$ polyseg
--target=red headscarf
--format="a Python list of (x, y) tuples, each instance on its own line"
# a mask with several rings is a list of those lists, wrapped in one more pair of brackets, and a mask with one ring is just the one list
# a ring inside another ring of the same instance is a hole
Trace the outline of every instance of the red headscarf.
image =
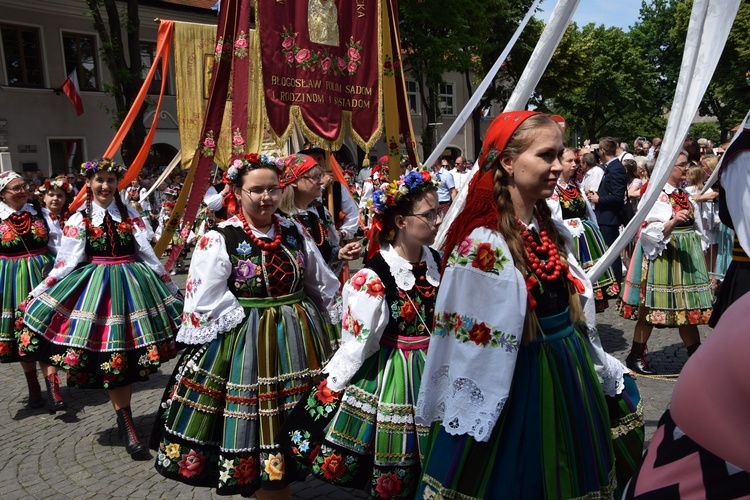
[(496, 231), (499, 225), (499, 218), (494, 195), (494, 178), (492, 166), (500, 155), (519, 126), (530, 117), (542, 113), (529, 111), (511, 111), (499, 115), (492, 123), (487, 132), (479, 158), (479, 170), (471, 181), (465, 206), (453, 222), (447, 232), (443, 247), (445, 264), (453, 249), (475, 229), (479, 227), (486, 227)]
[(318, 163), (311, 157), (307, 155), (299, 153), (295, 153), (286, 157), (284, 161), (285, 167), (280, 179), (280, 185), (283, 188), (296, 181), (310, 170), (318, 166)]

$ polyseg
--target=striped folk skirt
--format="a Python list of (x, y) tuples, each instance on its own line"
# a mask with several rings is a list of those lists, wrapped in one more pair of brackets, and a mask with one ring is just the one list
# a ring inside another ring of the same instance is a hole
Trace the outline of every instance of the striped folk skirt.
[(167, 386), (151, 436), (150, 447), (157, 451), (156, 470), (165, 477), (195, 486), (213, 487), (221, 495), (239, 494), (249, 496), (259, 489), (281, 489), (294, 481), (303, 479), (310, 470), (298, 470), (294, 458), (285, 455), (276, 442), (276, 436), (287, 415), (312, 385), (312, 381), (332, 354), (332, 328), (302, 291), (291, 295), (276, 298), (240, 299), (247, 316), (243, 323), (206, 344), (189, 346), (184, 353)]
[(618, 302), (619, 313), (623, 318), (637, 320), (642, 313), (647, 324), (664, 327), (707, 324), (712, 312), (714, 297), (699, 237), (692, 228), (676, 228), (672, 233), (669, 243), (657, 258), (651, 261), (645, 257), (640, 241), (636, 245), (632, 260), (625, 281), (621, 298)]
[(645, 437), (644, 430), (645, 423), (643, 406), (637, 384), (627, 373), (624, 377), (624, 391), (615, 397), (605, 396), (609, 412), (615, 462), (617, 485), (614, 498), (621, 498), (627, 483), (641, 464)]
[[(575, 244), (576, 257), (580, 265), (585, 271), (594, 266), (602, 255), (606, 252), (607, 246), (597, 226), (591, 220), (581, 220), (585, 230), (578, 237), (574, 238)], [(592, 283), (593, 287), (596, 306), (596, 312), (602, 312), (608, 307), (608, 299), (615, 299), (619, 296), (620, 288), (616, 280), (611, 268), (607, 268), (603, 274), (599, 277), (596, 283)]]
[(386, 333), (381, 340), (379, 351), (368, 358), (353, 377), (349, 385), (340, 394), (330, 393), (323, 379), (295, 409), (283, 428), (279, 438), (283, 446), (294, 454), (302, 466), (312, 466), (313, 474), (320, 479), (340, 486), (361, 488), (374, 498), (413, 499), (418, 485), (429, 428), (416, 424), (414, 420), (415, 408), (430, 336), (409, 336), (391, 335)]
[(29, 304), (23, 319), (23, 328), (17, 332), (20, 353), (25, 361), (39, 361), (51, 364), (67, 371), (68, 385), (84, 388), (114, 388), (145, 380), (163, 363), (176, 355), (174, 337), (181, 320), (182, 302), (175, 298), (158, 276), (146, 264), (126, 259), (113, 260), (94, 260), (75, 270)]
[(447, 433), (440, 422), (435, 422), (431, 428), (427, 455), (417, 498), (475, 499), (514, 498), (611, 498), (615, 484), (615, 465), (608, 407), (583, 337), (571, 324), (567, 310), (561, 314), (540, 319), (540, 326), (546, 335), (537, 341), (520, 347), (509, 397), (488, 441), (480, 442), (465, 434), (456, 436)]
[(44, 251), (33, 255), (15, 256), (0, 256), (0, 300), (2, 308), (0, 318), (0, 362), (10, 362), (19, 360), (15, 331), (16, 314), (18, 307), (28, 295), (42, 280), (45, 272), (52, 268), (54, 258), (45, 247)]

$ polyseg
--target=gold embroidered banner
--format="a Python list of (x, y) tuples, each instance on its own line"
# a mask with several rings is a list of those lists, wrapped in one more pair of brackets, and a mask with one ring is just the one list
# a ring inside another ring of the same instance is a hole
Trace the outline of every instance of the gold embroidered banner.
[(382, 87), (380, 75), (382, 60), (381, 0), (276, 0), (256, 2), (256, 17), (260, 40), (262, 58), (265, 105), (271, 131), (281, 142), (292, 133), (294, 121), (312, 142), (330, 151), (341, 148), (345, 131), (345, 124), (349, 123), (351, 135), (355, 142), (367, 152), (371, 149), (382, 133)]
[(221, 56), (229, 50), (243, 52), (250, 59), (247, 90), (247, 132), (245, 137), (232, 131), (231, 126), (233, 89), (231, 79), (220, 133), (213, 133), (217, 140), (205, 137), (203, 142), (214, 140), (215, 153), (212, 160), (224, 169), (228, 168), (235, 150), (246, 152), (258, 152), (262, 150), (263, 134), (263, 105), (262, 82), (260, 76), (260, 55), (256, 30), (251, 30), (235, 43), (225, 47), (224, 40), (217, 40), (217, 29), (215, 25), (175, 22), (174, 38), (175, 54), (175, 83), (177, 91), (177, 107), (183, 168), (189, 168), (198, 148), (204, 146), (201, 142), (201, 135), (212, 76), (217, 55)]

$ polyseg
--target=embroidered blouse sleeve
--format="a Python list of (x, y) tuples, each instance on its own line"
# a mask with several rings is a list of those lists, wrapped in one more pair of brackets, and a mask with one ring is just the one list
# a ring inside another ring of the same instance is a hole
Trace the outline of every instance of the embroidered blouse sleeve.
[(340, 283), (327, 264), (312, 240), (301, 226), (295, 222), (304, 242), (302, 248), (305, 271), (305, 291), (322, 313), (328, 312), (328, 317), (333, 325), (339, 324), (341, 320), (341, 304), (338, 300)]
[(447, 433), (454, 435), (468, 434), (480, 442), (488, 440), (507, 400), (512, 381), (526, 313), (527, 293), (523, 278), (514, 265), (507, 245), (499, 233), (485, 228), (477, 228), (452, 252), (436, 300), (434, 332), (430, 342), (417, 405), (416, 420), (425, 426), (440, 420)]
[(156, 255), (150, 243), (149, 233), (146, 228), (145, 223), (139, 215), (132, 207), (128, 207), (129, 224), (131, 225), (135, 242), (136, 252), (137, 259), (145, 264), (156, 273), (159, 277), (167, 286), (171, 293), (177, 294), (179, 290), (166, 271), (160, 260)]
[(644, 222), (645, 226), (640, 230), (640, 242), (646, 257), (650, 260), (656, 259), (666, 247), (672, 235), (664, 236), (665, 223), (669, 221), (672, 216), (672, 208), (669, 202), (669, 197), (666, 193), (662, 192), (650, 210)]
[(86, 258), (86, 231), (81, 212), (75, 212), (68, 220), (63, 230), (63, 235), (60, 246), (58, 250), (54, 267), (47, 277), (35, 289), (31, 291), (30, 295), (35, 298), (45, 292), (58, 281), (72, 272), (79, 263), (83, 262)]
[(546, 201), (548, 206), (550, 209), (552, 214), (552, 218), (559, 221), (563, 221), (562, 211), (558, 193), (556, 189), (552, 194)]
[(379, 350), (381, 336), (389, 320), (389, 311), (384, 295), (384, 286), (377, 274), (368, 269), (361, 269), (345, 285), (343, 291), (344, 314), (342, 324), (342, 345), (324, 369), (328, 374), (328, 387), (336, 391), (344, 389), (367, 358)]
[(218, 334), (225, 333), (241, 323), (245, 316), (244, 310), (228, 287), (227, 281), (232, 272), (232, 267), (223, 236), (218, 231), (209, 231), (198, 243), (194, 251), (186, 282), (184, 308), (181, 327), (177, 335), (177, 341), (189, 344), (202, 344), (217, 338)]
[(50, 211), (44, 207), (42, 210), (43, 216), (49, 229), (48, 238), (48, 247), (52, 253), (56, 255), (60, 248), (62, 237), (62, 229), (60, 226), (58, 221), (53, 220), (50, 216)]

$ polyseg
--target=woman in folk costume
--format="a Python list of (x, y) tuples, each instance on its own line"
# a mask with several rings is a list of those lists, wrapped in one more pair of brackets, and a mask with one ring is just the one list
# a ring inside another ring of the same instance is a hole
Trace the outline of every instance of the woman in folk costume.
[(319, 205), (315, 206), (313, 202), (320, 197), (320, 190), (322, 183), (323, 170), (313, 158), (304, 154), (296, 153), (287, 157), (285, 161), (287, 165), (279, 184), (284, 189), (279, 209), (281, 213), (292, 219), (301, 225), (312, 240), (334, 273), (338, 275), (345, 261), (353, 260), (359, 256), (361, 248), (359, 242), (352, 242), (342, 247), (338, 231), (334, 224), (333, 218), (326, 207)]
[(435, 296), (439, 282), (439, 254), (427, 246), (433, 243), (442, 218), (437, 199), (436, 184), (428, 171), (411, 173), (373, 192), (374, 225), (381, 227), (375, 238), (382, 246), (360, 271), (345, 284), (343, 291), (344, 316), (341, 347), (324, 369), (327, 374), (298, 405), (280, 432), (279, 439), (306, 466), (312, 465), (314, 475), (335, 485), (363, 488), (374, 498), (414, 498), (420, 475), (421, 462), (428, 431), (427, 427), (415, 424), (413, 415), (433, 319)]
[[(545, 200), (553, 193), (561, 167), (558, 159), (563, 151), (561, 128), (546, 115), (527, 111), (502, 113), (490, 125), (480, 157), (480, 170), (470, 184), (466, 206), (448, 230), (444, 247), (446, 266), (434, 310), (436, 323), (423, 373), (416, 414), (417, 423), (432, 426), (417, 498), (610, 498), (615, 488), (615, 457), (612, 440), (611, 417), (604, 393), (618, 401), (627, 397), (623, 390), (625, 366), (604, 353), (596, 331), (592, 287), (566, 246), (571, 244), (567, 230), (554, 222)], [(638, 441), (636, 431), (617, 438)], [(640, 457), (640, 448), (623, 457)]]
[[(603, 255), (607, 248), (598, 227), (593, 209), (575, 179), (574, 174), (576, 163), (575, 153), (569, 148), (565, 148), (561, 160), (562, 170), (553, 194), (546, 200), (551, 209), (553, 218), (562, 222), (573, 237), (575, 248), (574, 254), (580, 266), (585, 270), (595, 265), (599, 258)], [(609, 299), (618, 297), (620, 290), (611, 269), (607, 269), (593, 286), (595, 302), (597, 312), (602, 312), (606, 309)]]
[(230, 166), (226, 177), (238, 206), (237, 214), (210, 231), (197, 244), (187, 276), (185, 312), (177, 340), (189, 345), (167, 386), (151, 437), (151, 448), (157, 450), (156, 469), (163, 476), (192, 485), (216, 488), (218, 494), (256, 495), (259, 499), (291, 497), (288, 484), (307, 475), (296, 468), (294, 460), (280, 449), (274, 438), (289, 411), (307, 391), (338, 343), (333, 325), (340, 322), (340, 306), (335, 303), (339, 284), (301, 225), (275, 214), (281, 199), (279, 176), (284, 161), (252, 153)]
[(62, 242), (54, 267), (47, 278), (31, 292), (23, 319), (23, 329), (17, 333), (23, 358), (64, 369), (68, 372), (68, 385), (84, 388), (106, 388), (116, 413), (120, 434), (125, 436), (126, 449), (133, 459), (149, 458), (147, 450), (139, 441), (130, 408), (132, 383), (145, 380), (162, 364), (176, 355), (174, 338), (179, 322), (182, 305), (176, 285), (172, 283), (152, 249), (139, 214), (124, 205), (115, 189), (126, 168), (107, 158), (83, 163), (81, 173), (87, 177), (88, 199), (85, 207), (71, 216), (64, 227)]
[(727, 309), (715, 329), (705, 343), (685, 364), (675, 385), (670, 405), (661, 418), (640, 467), (631, 480), (623, 499), (729, 499), (750, 498), (750, 428), (747, 424), (747, 416), (750, 412), (750, 387), (747, 376), (747, 364), (750, 357), (750, 344), (747, 340), (748, 328), (743, 326), (750, 315), (750, 294), (745, 294)]
[(665, 186), (646, 217), (629, 268), (618, 307), (622, 318), (636, 320), (632, 349), (626, 361), (628, 367), (637, 373), (654, 374), (645, 361), (646, 345), (654, 327), (677, 327), (690, 357), (700, 345), (698, 325), (707, 324), (712, 312), (713, 293), (703, 253), (708, 242), (701, 239), (703, 234), (700, 217), (696, 217), (697, 211), (686, 192), (678, 187), (685, 179), (688, 166), (687, 154), (683, 152), (679, 155)]
[[(11, 171), (0, 172), (0, 296), (2, 304), (2, 314), (0, 318), (0, 362), (19, 362), (18, 349), (15, 334), (15, 324), (18, 307), (32, 289), (38, 285), (52, 266), (60, 237), (55, 233), (60, 230), (54, 224), (48, 214), (36, 204), (29, 203), (28, 185), (21, 175)], [(36, 371), (36, 363), (21, 361), (21, 365), (26, 378), (29, 394), (27, 404), (28, 408), (39, 408), (45, 405), (41, 395), (41, 390)], [(44, 375), (50, 399), (53, 388), (56, 392), (59, 385), (55, 369), (44, 370)]]
[(68, 209), (70, 204), (73, 200), (74, 194), (73, 185), (68, 182), (66, 175), (61, 175), (51, 180), (46, 180), (36, 189), (35, 194), (40, 201), (45, 210), (43, 210), (49, 217), (54, 228), (50, 234), (56, 238), (55, 247), (59, 247), (62, 241), (62, 231), (68, 216)]

